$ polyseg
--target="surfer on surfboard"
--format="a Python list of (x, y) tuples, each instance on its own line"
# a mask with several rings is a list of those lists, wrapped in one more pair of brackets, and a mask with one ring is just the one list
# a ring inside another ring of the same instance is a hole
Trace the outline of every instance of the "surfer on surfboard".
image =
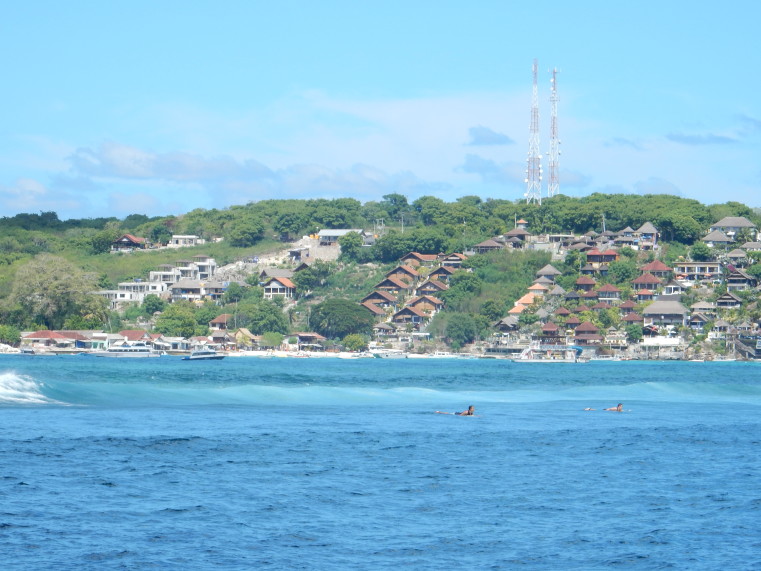
[(473, 405), (470, 405), (467, 410), (460, 412), (455, 412), (453, 413), (441, 411), (435, 411), (435, 413), (444, 414), (449, 414), (461, 416), (475, 416), (475, 410)]

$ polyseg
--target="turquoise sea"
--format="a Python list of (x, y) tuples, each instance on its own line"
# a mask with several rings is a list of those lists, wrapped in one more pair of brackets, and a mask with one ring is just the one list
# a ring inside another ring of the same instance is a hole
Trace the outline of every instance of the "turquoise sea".
[[(761, 363), (597, 362), (582, 364), (524, 364), (493, 360), (381, 360), (228, 358), (214, 362), (185, 362), (174, 356), (155, 359), (102, 359), (81, 356), (51, 357), (0, 356), (0, 550), (4, 569), (364, 569), (468, 567), (479, 569), (761, 569)], [(479, 416), (471, 418), (434, 414), (433, 410), (460, 411), (472, 403)], [(623, 414), (600, 410), (624, 402)]]

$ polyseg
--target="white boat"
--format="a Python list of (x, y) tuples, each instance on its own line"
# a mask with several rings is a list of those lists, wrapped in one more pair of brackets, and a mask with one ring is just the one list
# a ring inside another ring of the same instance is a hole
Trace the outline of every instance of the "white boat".
[(533, 343), (522, 351), (518, 357), (511, 360), (516, 363), (577, 363), (588, 362), (590, 359), (581, 357), (582, 348), (577, 346), (567, 345), (552, 345)]
[(23, 355), (32, 356), (55, 356), (55, 353), (47, 350), (28, 347), (24, 347), (20, 349), (19, 354)]
[(114, 346), (102, 351), (94, 351), (87, 354), (98, 357), (123, 358), (145, 358), (160, 357), (167, 354), (163, 351), (156, 350), (143, 343), (137, 343), (128, 345)]
[(188, 355), (182, 357), (182, 360), (219, 360), (223, 359), (226, 355), (219, 354), (216, 350), (210, 349), (199, 349), (193, 351)]
[(401, 350), (393, 349), (382, 349), (372, 351), (372, 353), (375, 358), (394, 359), (399, 359), (408, 357), (407, 353)]

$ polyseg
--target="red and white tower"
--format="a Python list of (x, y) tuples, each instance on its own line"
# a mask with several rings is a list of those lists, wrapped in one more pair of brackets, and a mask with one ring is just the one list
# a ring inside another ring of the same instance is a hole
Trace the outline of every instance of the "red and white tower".
[(529, 146), (527, 162), (526, 178), (525, 180), (527, 187), (525, 195), (527, 203), (536, 202), (541, 205), (541, 184), (542, 174), (539, 131), (539, 106), (537, 76), (538, 62), (534, 58), (533, 67), (533, 84)]
[(552, 197), (559, 193), (559, 169), (560, 141), (558, 137), (557, 112), (557, 105), (558, 101), (557, 92), (557, 84), (556, 80), (557, 70), (556, 68), (552, 70), (550, 103), (551, 103), (550, 142), (550, 147), (548, 155), (549, 169), (549, 178), (547, 190), (548, 197)]

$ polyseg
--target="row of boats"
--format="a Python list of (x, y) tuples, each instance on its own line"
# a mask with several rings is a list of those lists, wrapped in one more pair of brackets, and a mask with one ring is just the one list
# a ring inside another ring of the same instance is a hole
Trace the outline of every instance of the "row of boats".
[[(96, 357), (119, 358), (149, 358), (162, 357), (168, 355), (167, 351), (158, 350), (142, 343), (134, 343), (136, 344), (116, 346), (103, 350), (85, 352), (79, 353), (82, 355)], [(181, 357), (184, 360), (220, 360), (226, 356), (213, 349), (208, 348), (192, 350), (189, 354)], [(32, 355), (41, 355), (54, 354), (56, 353), (40, 352), (30, 348), (21, 349), (21, 354)]]
[[(511, 360), (515, 362), (536, 363), (579, 363), (588, 362), (590, 358), (582, 357), (583, 348), (577, 346), (532, 344)], [(379, 349), (366, 352), (342, 354), (338, 357), (347, 358), (411, 359), (418, 358), (430, 358), (469, 359), (478, 358), (474, 355), (440, 352), (429, 354), (414, 354), (394, 349)], [(116, 346), (103, 350), (81, 353), (86, 356), (117, 358), (149, 358), (166, 356), (167, 352), (155, 349), (145, 344), (137, 343), (129, 345)], [(188, 355), (181, 356), (183, 360), (222, 360), (226, 355), (210, 348), (204, 348), (191, 351)], [(23, 349), (22, 354), (40, 354), (31, 349)], [(310, 357), (308, 353), (295, 353), (292, 357)]]

